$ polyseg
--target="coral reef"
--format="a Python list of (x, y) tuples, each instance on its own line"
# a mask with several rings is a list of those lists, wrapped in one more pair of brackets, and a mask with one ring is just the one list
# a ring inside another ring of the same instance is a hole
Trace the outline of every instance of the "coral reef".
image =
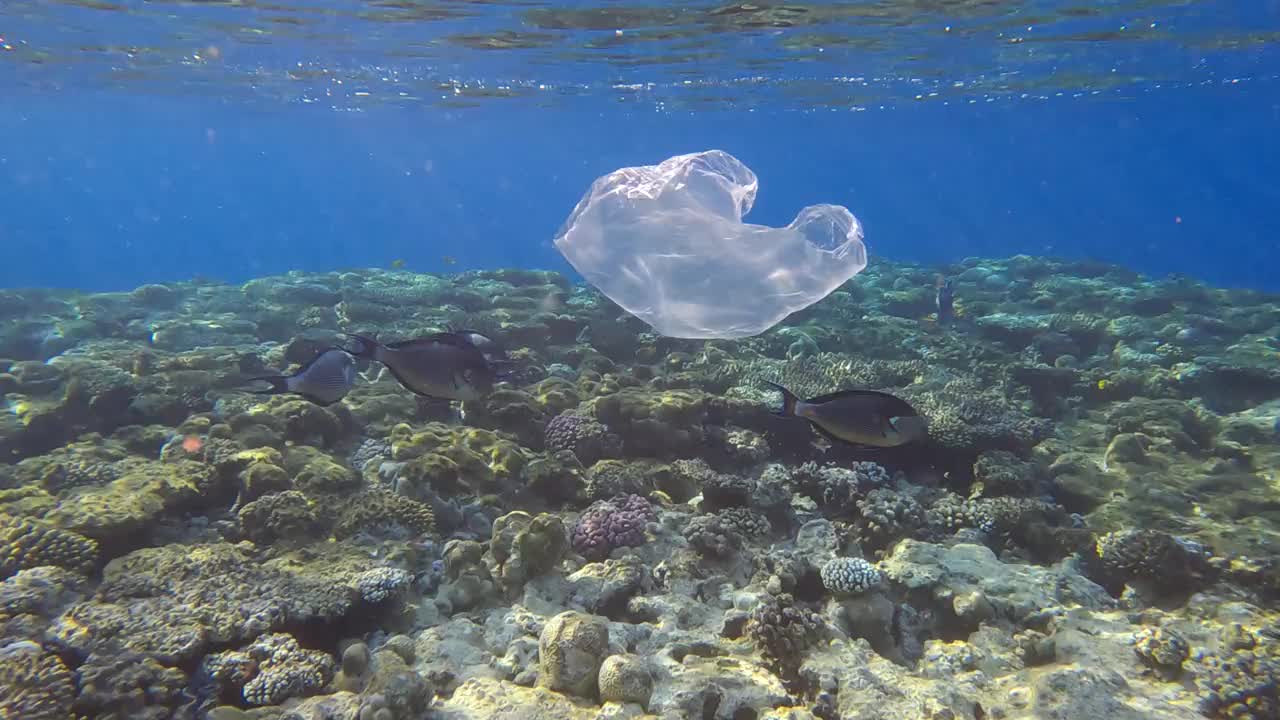
[(0, 710), (3, 717), (32, 718), (39, 720), (51, 720), (71, 717), (76, 694), (74, 675), (57, 655), (43, 651), (39, 645), (30, 641), (19, 641), (0, 648), (0, 685), (4, 690), (0, 697)]
[(300, 648), (296, 640), (288, 634), (273, 633), (260, 636), (243, 650), (221, 652), (207, 656), (202, 663), (201, 672), (220, 687), (220, 692), (239, 691), (247, 703), (255, 706), (276, 704), (285, 699), (315, 692), (326, 685), (333, 673), (333, 660), (324, 653)]
[(834, 558), (823, 565), (820, 572), (823, 585), (829, 590), (835, 593), (852, 594), (861, 594), (877, 586), (883, 581), (883, 575), (875, 566), (860, 558)]
[(609, 649), (609, 632), (607, 624), (602, 618), (569, 611), (553, 616), (543, 628), (539, 642), (539, 682), (552, 689), (583, 697), (596, 696), (601, 668)]
[(574, 527), (572, 534), (572, 548), (586, 559), (598, 560), (606, 557), (616, 548), (642, 545), (645, 540), (645, 525), (657, 518), (648, 502), (638, 495), (627, 495), (608, 501), (598, 501), (585, 511)]
[[(339, 718), (343, 720), (650, 717), (747, 718), (1277, 718), (1280, 516), (1275, 512), (1280, 472), (1280, 301), (1258, 292), (1213, 289), (1183, 278), (1151, 279), (1099, 264), (1019, 256), (932, 268), (879, 261), (830, 296), (757, 337), (703, 342), (655, 336), (597, 293), (554, 273), (507, 269), (434, 276), (374, 270), (292, 274), (232, 286), (206, 280), (150, 285), (125, 293), (0, 291), (0, 716), (29, 718)], [(304, 363), (343, 331), (406, 338), (452, 326), (477, 329), (505, 349), (511, 372), (484, 398), (452, 405), (412, 396), (374, 362), (342, 401), (324, 408), (297, 396), (256, 397), (239, 391), (242, 378)], [(777, 417), (774, 381), (806, 398), (849, 387), (899, 394), (928, 419), (928, 437), (911, 446), (865, 451), (817, 435), (806, 422)], [(954, 280), (956, 315), (938, 326), (931, 294), (937, 272)]]
[(589, 417), (568, 413), (561, 413), (551, 420), (545, 428), (545, 448), (553, 452), (561, 450), (571, 451), (585, 465), (590, 465), (598, 460), (620, 453), (621, 439), (610, 433), (605, 426)]
[(557, 516), (544, 513), (533, 518), (524, 512), (517, 511), (498, 518), (493, 525), (493, 535), (488, 549), (494, 565), (490, 572), (500, 585), (507, 589), (517, 589), (530, 579), (548, 571), (556, 565), (569, 547), (568, 535), (561, 519)]
[(748, 617), (743, 631), (757, 647), (770, 668), (785, 680), (797, 681), (799, 670), (806, 652), (820, 637), (824, 624), (817, 614), (796, 605), (790, 595), (782, 594), (768, 599), (752, 611)]
[(87, 572), (93, 568), (98, 558), (98, 547), (95, 541), (76, 533), (45, 525), (36, 520), (0, 515), (0, 580), (7, 578), (21, 570), (44, 566), (52, 566)]
[(1201, 707), (1206, 715), (1213, 718), (1241, 718), (1247, 720), (1275, 717), (1280, 711), (1280, 635), (1273, 624), (1251, 634), (1237, 626), (1229, 626), (1222, 639), (1223, 649), (1203, 660), (1203, 671), (1197, 675), (1202, 695)]

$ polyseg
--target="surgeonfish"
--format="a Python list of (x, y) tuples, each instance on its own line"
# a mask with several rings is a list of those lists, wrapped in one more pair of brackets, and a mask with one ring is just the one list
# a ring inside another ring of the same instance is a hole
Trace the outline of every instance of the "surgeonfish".
[(276, 394), (291, 393), (299, 395), (321, 406), (329, 406), (342, 400), (354, 385), (358, 374), (355, 359), (347, 352), (339, 348), (329, 348), (318, 354), (298, 371), (290, 375), (261, 376), (248, 379), (247, 383), (266, 382), (268, 387), (261, 389), (244, 389), (248, 392), (259, 394)]
[(773, 414), (785, 417), (799, 417), (808, 420), (815, 429), (828, 438), (857, 446), (876, 448), (894, 447), (906, 444), (924, 436), (927, 431), (927, 422), (909, 403), (891, 394), (869, 390), (842, 390), (805, 400), (801, 400), (781, 384), (767, 383), (783, 394), (783, 406)]
[[(490, 339), (474, 331), (448, 331), (385, 344), (363, 335), (345, 334), (359, 345), (349, 351), (357, 357), (382, 363), (404, 388), (421, 396), (440, 399), (466, 401), (477, 399), (490, 391), (501, 375), (488, 355), (501, 352)], [(481, 345), (489, 348), (488, 353)]]
[(495, 341), (477, 331), (458, 328), (450, 328), (449, 332), (465, 339), (478, 348), (490, 362), (504, 362), (508, 360), (507, 354)]

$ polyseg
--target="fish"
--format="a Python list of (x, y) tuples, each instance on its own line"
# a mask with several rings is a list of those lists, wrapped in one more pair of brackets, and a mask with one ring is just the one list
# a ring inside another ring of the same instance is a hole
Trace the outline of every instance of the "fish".
[(927, 432), (927, 422), (908, 402), (894, 395), (878, 391), (854, 389), (837, 391), (803, 401), (779, 383), (767, 383), (782, 393), (784, 405), (772, 413), (778, 416), (805, 418), (820, 433), (831, 440), (868, 448), (886, 448), (904, 445), (925, 436)]
[(257, 394), (296, 394), (318, 405), (329, 406), (341, 401), (353, 387), (358, 375), (355, 358), (343, 349), (334, 347), (322, 351), (298, 371), (290, 375), (273, 375), (250, 378), (246, 383), (265, 382), (270, 386), (259, 390), (245, 388), (245, 391)]
[(406, 262), (403, 258), (398, 258), (391, 261), (390, 266), (391, 268), (397, 270), (402, 269), (406, 266)]
[(949, 324), (954, 318), (954, 287), (953, 280), (944, 278), (939, 274), (936, 283), (936, 289), (935, 302), (937, 314), (937, 324), (942, 325)]
[(441, 258), (443, 262), (447, 265), (453, 265), (457, 263), (457, 259), (452, 256), (446, 255)]
[[(479, 349), (487, 361), (496, 368), (512, 364), (512, 360), (498, 343), (484, 333), (464, 328), (455, 328), (451, 325), (448, 332), (464, 338)], [(504, 377), (504, 373), (499, 372), (497, 377)]]
[(449, 332), (457, 334), (467, 339), (474, 345), (481, 350), (492, 369), (496, 380), (509, 379), (515, 375), (515, 368), (519, 363), (508, 355), (505, 350), (489, 337), (477, 331), (463, 328), (456, 328), (450, 327)]
[(490, 362), (505, 362), (509, 359), (505, 351), (495, 341), (478, 331), (462, 328), (451, 327), (447, 331), (466, 339), (478, 348)]
[(384, 344), (366, 336), (347, 333), (343, 334), (357, 343), (359, 347), (349, 350), (355, 357), (376, 361), (384, 365), (404, 388), (420, 396), (437, 399), (465, 401), (476, 400), (489, 392), (501, 374), (478, 343), (489, 345), (496, 351), (496, 345), (482, 334), (472, 331), (450, 331)]

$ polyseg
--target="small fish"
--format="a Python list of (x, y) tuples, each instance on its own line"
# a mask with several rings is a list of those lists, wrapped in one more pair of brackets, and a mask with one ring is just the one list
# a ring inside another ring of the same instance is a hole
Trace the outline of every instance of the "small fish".
[(936, 283), (936, 289), (935, 302), (937, 314), (937, 321), (939, 325), (949, 324), (954, 318), (954, 287), (952, 279), (945, 279), (939, 274)]
[(782, 385), (770, 382), (783, 396), (783, 406), (773, 414), (784, 417), (798, 417), (806, 419), (825, 437), (857, 446), (883, 448), (901, 446), (924, 436), (927, 431), (927, 422), (909, 403), (891, 394), (868, 390), (842, 390), (802, 401)]
[(442, 261), (447, 265), (453, 265), (457, 263), (457, 259), (452, 256), (446, 255), (442, 257)]
[(494, 383), (500, 376), (484, 351), (473, 342), (473, 338), (492, 343), (487, 337), (471, 331), (437, 333), (421, 337), (385, 344), (365, 336), (345, 334), (357, 342), (358, 347), (350, 351), (354, 356), (382, 363), (404, 388), (421, 396), (440, 399), (466, 401), (477, 399), (491, 390)]
[(391, 261), (390, 267), (397, 270), (402, 269), (406, 266), (406, 261), (403, 259), (396, 259)]
[(321, 406), (329, 406), (342, 400), (353, 386), (358, 374), (355, 361), (351, 354), (339, 348), (330, 348), (320, 353), (297, 372), (291, 375), (276, 375), (251, 378), (248, 382), (268, 382), (270, 387), (259, 390), (245, 390), (257, 394), (274, 394), (291, 393), (299, 395)]

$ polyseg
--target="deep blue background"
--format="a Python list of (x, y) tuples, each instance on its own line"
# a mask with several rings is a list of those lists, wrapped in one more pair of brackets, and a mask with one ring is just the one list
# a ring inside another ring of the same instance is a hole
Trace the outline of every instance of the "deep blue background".
[(757, 172), (762, 184), (751, 222), (785, 225), (803, 204), (845, 203), (864, 223), (872, 256), (933, 262), (1021, 253), (1101, 258), (1155, 274), (1180, 271), (1218, 284), (1279, 289), (1280, 231), (1280, 101), (1271, 87), (1147, 91), (1134, 98), (1105, 97), (951, 105), (920, 103), (894, 110), (853, 113), (709, 113), (663, 115), (621, 105), (605, 113), (520, 110), (496, 100), (472, 109), (388, 108), (356, 113), (300, 105), (240, 106), (187, 99), (43, 95), (0, 105), (0, 286), (50, 286), (115, 289), (200, 275), (234, 281), (290, 270), (382, 266), (403, 258), (411, 270), (430, 271), (515, 265), (569, 270), (549, 240), (594, 178), (620, 166), (654, 163), (675, 154), (713, 148), (728, 150)]

